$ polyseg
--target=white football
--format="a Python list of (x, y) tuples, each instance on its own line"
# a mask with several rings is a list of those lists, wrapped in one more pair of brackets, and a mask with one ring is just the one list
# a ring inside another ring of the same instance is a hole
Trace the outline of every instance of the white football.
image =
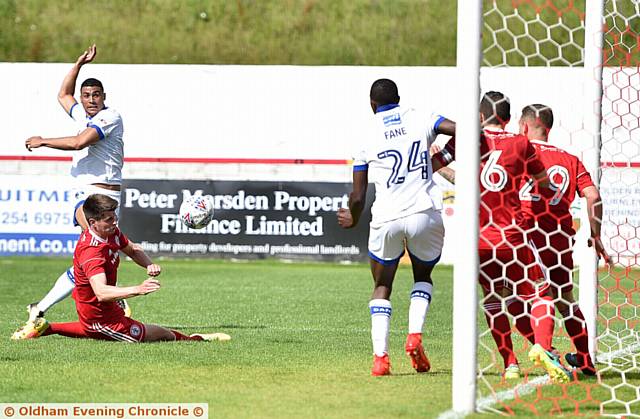
[(183, 224), (189, 228), (198, 229), (205, 227), (209, 224), (213, 217), (214, 213), (214, 209), (211, 201), (202, 195), (192, 196), (182, 202), (179, 212), (180, 218)]

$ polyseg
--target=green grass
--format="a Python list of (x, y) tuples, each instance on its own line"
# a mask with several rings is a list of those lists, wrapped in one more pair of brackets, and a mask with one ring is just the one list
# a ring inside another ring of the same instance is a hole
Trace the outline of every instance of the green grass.
[[(234, 339), (225, 343), (165, 343), (134, 345), (51, 336), (31, 341), (8, 341), (10, 334), (25, 318), (24, 305), (42, 296), (69, 261), (62, 259), (3, 258), (0, 262), (0, 334), (5, 340), (0, 347), (0, 402), (207, 402), (212, 417), (252, 417), (267, 418), (312, 417), (362, 418), (369, 417), (434, 417), (451, 408), (451, 343), (452, 269), (443, 265), (436, 268), (434, 298), (426, 324), (426, 345), (433, 367), (431, 373), (419, 375), (413, 371), (403, 350), (411, 275), (410, 268), (400, 267), (394, 291), (390, 352), (394, 376), (380, 378), (370, 377), (371, 353), (367, 304), (371, 290), (370, 273), (366, 265), (291, 264), (269, 261), (242, 263), (202, 260), (163, 260), (162, 289), (157, 293), (130, 300), (137, 320), (173, 327), (187, 333), (214, 331), (230, 333)], [(544, 415), (553, 409), (554, 397), (560, 397), (559, 408), (570, 414), (573, 404), (557, 386), (549, 386), (519, 402), (507, 401), (507, 408), (522, 417), (530, 416), (532, 407)], [(499, 391), (509, 387), (500, 383), (500, 369), (492, 364), (493, 341), (481, 339), (492, 351), (480, 350), (479, 361), (485, 370), (484, 379)], [(571, 399), (585, 400), (588, 388), (595, 400), (608, 396), (592, 378), (567, 387)], [(73, 302), (67, 298), (46, 315), (50, 321), (75, 321)], [(144, 273), (131, 262), (122, 261), (120, 279), (122, 285), (136, 284)], [(581, 414), (595, 414), (599, 406), (594, 401), (580, 403)], [(515, 338), (523, 366), (528, 364), (521, 339)], [(559, 348), (566, 351), (568, 339), (558, 338)], [(483, 396), (489, 394), (484, 380), (478, 386)], [(530, 369), (532, 379), (543, 371)], [(478, 319), (481, 328), (486, 328), (483, 317)]]
[(426, 0), (235, 0), (191, 0), (185, 1), (163, 0), (113, 0), (102, 2), (83, 0), (1, 0), (0, 8), (0, 61), (71, 62), (92, 42), (99, 46), (98, 63), (181, 63), (228, 64), (363, 65), (455, 65), (456, 13), (455, 3), (445, 5)]
[[(184, 1), (162, 0), (111, 0), (105, 3), (86, 0), (1, 0), (0, 8), (0, 61), (17, 62), (71, 62), (92, 42), (100, 46), (98, 63), (280, 64), (309, 65), (451, 66), (456, 64), (456, 2), (425, 0), (192, 0)], [(583, 60), (585, 3), (572, 0), (534, 0), (515, 2), (511, 0), (483, 0), (485, 18), (483, 32), (484, 64), (488, 66), (506, 65), (513, 66), (581, 66)], [(640, 24), (633, 2), (628, 0), (607, 0), (605, 4), (605, 64), (612, 66), (634, 66), (640, 64), (640, 53), (637, 47)]]

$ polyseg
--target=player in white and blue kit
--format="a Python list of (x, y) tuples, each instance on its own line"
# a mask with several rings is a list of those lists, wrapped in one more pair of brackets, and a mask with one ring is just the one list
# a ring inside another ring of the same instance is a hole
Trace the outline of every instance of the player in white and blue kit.
[(400, 107), (397, 85), (389, 79), (380, 79), (373, 83), (370, 94), (371, 106), (375, 115), (366, 131), (362, 150), (355, 156), (353, 166), (353, 191), (350, 195), (349, 208), (338, 210), (338, 223), (345, 228), (351, 228), (357, 224), (364, 207), (368, 181), (375, 184), (376, 197), (371, 209), (372, 215), (369, 236), (369, 254), (374, 282), (374, 291), (369, 305), (372, 321), (372, 336), (374, 355), (373, 376), (390, 374), (390, 364), (388, 356), (388, 339), (390, 319), (392, 311), (390, 299), (394, 277), (406, 244), (413, 267), (414, 281), (409, 310), (409, 332), (405, 347), (414, 368), (419, 372), (427, 372), (431, 367), (422, 345), (422, 329), (432, 296), (433, 285), (430, 275), (441, 254), (444, 237), (444, 228), (441, 216), (442, 200), (441, 192), (432, 180), (433, 176), (429, 148), (438, 134), (455, 135), (455, 123), (437, 114), (423, 114), (411, 108)]
[[(102, 83), (98, 79), (90, 78), (82, 83), (80, 90), (80, 105), (74, 97), (76, 81), (82, 65), (92, 62), (96, 55), (96, 46), (93, 45), (81, 55), (63, 81), (58, 96), (59, 103), (69, 115), (78, 124), (78, 133), (73, 136), (58, 138), (44, 138), (37, 135), (26, 140), (25, 145), (29, 151), (41, 147), (46, 147), (74, 152), (71, 173), (76, 182), (74, 214), (74, 225), (80, 225), (83, 230), (88, 226), (82, 208), (83, 201), (91, 194), (98, 193), (106, 195), (120, 202), (120, 195), (124, 157), (124, 148), (123, 137), (124, 131), (122, 119), (118, 112), (104, 104), (106, 96)], [(70, 294), (74, 287), (73, 268), (69, 269), (59, 277), (54, 286), (42, 300), (29, 306), (29, 322), (42, 315), (52, 306)]]

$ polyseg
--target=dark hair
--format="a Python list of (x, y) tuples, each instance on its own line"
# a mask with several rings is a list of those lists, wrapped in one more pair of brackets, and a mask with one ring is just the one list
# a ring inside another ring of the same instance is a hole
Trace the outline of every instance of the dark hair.
[(541, 104), (533, 104), (525, 106), (522, 110), (522, 118), (532, 119), (539, 123), (548, 130), (552, 128), (554, 120), (553, 113), (552, 109), (548, 106)]
[(114, 199), (106, 195), (100, 194), (92, 194), (87, 198), (83, 204), (83, 211), (87, 220), (91, 219), (100, 220), (104, 218), (104, 213), (117, 210), (118, 202)]
[(98, 79), (92, 78), (88, 78), (81, 84), (81, 88), (86, 87), (99, 87), (104, 93), (104, 89), (102, 83)]
[(508, 123), (511, 118), (510, 109), (510, 101), (503, 93), (495, 91), (489, 91), (484, 94), (480, 104), (480, 112), (483, 116), (485, 120), (485, 123), (491, 123), (505, 125)]
[(370, 99), (378, 105), (396, 104), (399, 103), (400, 98), (399, 98), (397, 85), (392, 80), (388, 79), (378, 79), (372, 84), (370, 92)]

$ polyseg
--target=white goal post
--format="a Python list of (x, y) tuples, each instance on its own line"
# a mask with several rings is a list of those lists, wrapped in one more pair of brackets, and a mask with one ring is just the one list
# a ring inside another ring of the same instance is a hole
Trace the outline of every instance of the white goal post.
[[(458, 145), (465, 144), (456, 148), (455, 216), (458, 224), (465, 226), (466, 236), (457, 243), (459, 256), (454, 266), (452, 400), (452, 411), (464, 415), (476, 411), (478, 365), (477, 361), (478, 341), (477, 319), (478, 307), (477, 283), (478, 273), (478, 255), (477, 251), (479, 196), (478, 180), (479, 162), (479, 148), (470, 146), (479, 136), (480, 67), (482, 55), (483, 0), (457, 0), (457, 66), (459, 107), (456, 116)], [(584, 156), (583, 162), (593, 177), (594, 182), (599, 186), (600, 160), (600, 133), (601, 117), (603, 24), (604, 0), (587, 0), (585, 13), (584, 72), (584, 108), (576, 111), (584, 113), (584, 130), (592, 138), (591, 153)], [(590, 352), (595, 362), (597, 303), (597, 258), (591, 249), (576, 263), (580, 268), (580, 305), (586, 318), (590, 339)], [(582, 225), (588, 225), (588, 220), (583, 209)]]
[[(477, 318), (478, 238), (479, 187), (478, 182), (479, 160), (479, 147), (457, 147), (456, 159), (455, 214), (457, 224), (466, 226), (467, 236), (458, 243), (459, 262), (454, 265), (453, 286), (453, 355), (452, 378), (452, 405), (455, 412), (467, 415), (475, 410), (476, 392), (477, 344)], [(459, 144), (471, 145), (479, 143), (479, 104), (480, 94), (479, 73), (482, 47), (481, 42), (482, 0), (458, 0), (457, 23), (457, 71), (459, 99), (458, 113), (456, 117), (456, 135)]]

